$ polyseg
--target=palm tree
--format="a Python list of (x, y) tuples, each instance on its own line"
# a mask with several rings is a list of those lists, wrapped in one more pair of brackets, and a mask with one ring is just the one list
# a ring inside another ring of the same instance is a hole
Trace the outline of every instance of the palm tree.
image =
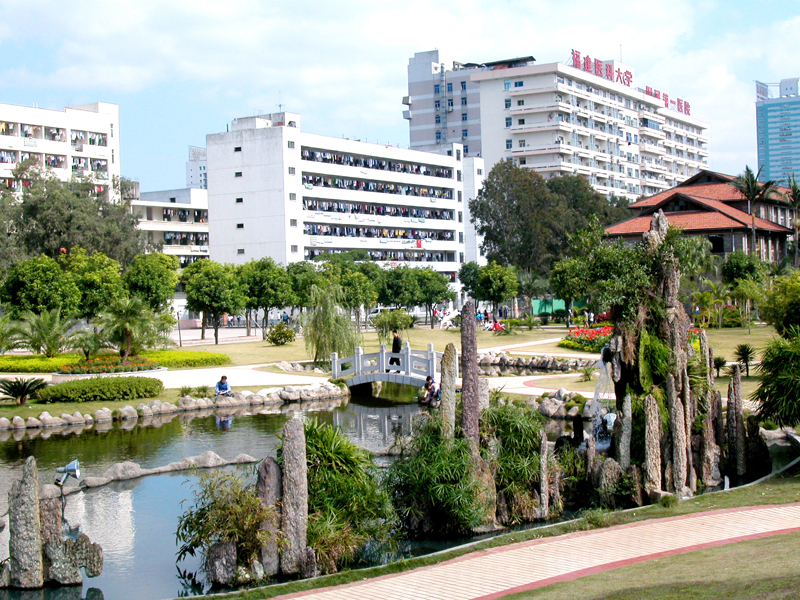
[(38, 314), (28, 310), (21, 314), (21, 325), (19, 331), (20, 345), (37, 354), (43, 354), (49, 358), (55, 357), (61, 352), (70, 348), (78, 320), (73, 318), (66, 318), (62, 316), (60, 308), (50, 309)]
[(740, 344), (735, 347), (734, 355), (737, 361), (745, 366), (746, 370), (746, 377), (749, 377), (749, 368), (751, 363), (753, 363), (756, 357), (756, 350), (751, 344)]
[(0, 318), (0, 355), (4, 354), (8, 351), (17, 348), (21, 343), (19, 338), (20, 330), (19, 326), (16, 322), (12, 321), (8, 315), (5, 315)]
[(98, 325), (114, 346), (118, 348), (124, 365), (132, 353), (150, 347), (164, 346), (174, 344), (169, 335), (173, 322), (173, 317), (167, 313), (157, 314), (141, 299), (136, 296), (117, 298), (98, 319)]
[(6, 379), (0, 380), (0, 392), (5, 395), (0, 396), (0, 400), (14, 400), (17, 406), (25, 405), (28, 399), (36, 395), (39, 390), (50, 385), (41, 378), (16, 378), (11, 380)]
[(721, 281), (717, 283), (709, 279), (705, 279), (704, 282), (708, 287), (713, 299), (714, 311), (717, 318), (717, 328), (721, 330), (724, 311), (730, 294), (730, 290), (726, 284)]
[(748, 211), (751, 215), (752, 219), (752, 245), (750, 250), (750, 254), (755, 254), (756, 243), (755, 222), (756, 217), (755, 212), (756, 204), (760, 202), (764, 202), (771, 197), (780, 194), (774, 180), (769, 180), (762, 183), (758, 181), (762, 169), (760, 167), (758, 173), (754, 173), (747, 165), (744, 172), (729, 183), (738, 190), (748, 200)]
[(797, 181), (793, 173), (789, 180), (789, 191), (781, 194), (781, 196), (786, 202), (790, 204), (793, 210), (794, 216), (792, 220), (792, 227), (794, 231), (794, 255), (793, 264), (795, 268), (800, 267), (798, 249), (799, 245), (800, 221), (800, 215), (797, 214), (800, 212), (800, 185)]

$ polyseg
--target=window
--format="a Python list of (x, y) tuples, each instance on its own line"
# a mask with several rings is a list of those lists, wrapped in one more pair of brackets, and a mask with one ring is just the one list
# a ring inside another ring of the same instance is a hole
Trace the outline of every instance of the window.
[(242, 172), (235, 172), (235, 177), (242, 177)]
[(518, 100), (517, 102), (517, 106), (524, 106), (524, 100)]
[(435, 122), (436, 124), (440, 124), (441, 122), (441, 116), (437, 114), (435, 117)]
[(461, 81), (461, 90), (463, 91), (467, 89), (466, 85), (466, 81)]
[(298, 222), (297, 219), (290, 219), (290, 227), (296, 227), (298, 226)]
[(461, 118), (462, 122), (464, 122), (468, 120), (468, 116), (467, 113), (462, 113)]
[(510, 90), (511, 86), (511, 81), (509, 80), (505, 80), (504, 83), (504, 90)]
[(111, 156), (112, 160), (112, 164), (116, 163), (115, 162), (115, 153), (113, 148), (112, 150)]
[(434, 93), (436, 94), (440, 94), (440, 89), (441, 91), (440, 85), (436, 84), (435, 86), (434, 84)]
[(466, 145), (462, 148), (464, 149), (464, 154), (466, 155), (469, 151), (468, 145)]
[(477, 175), (482, 175), (482, 169), (478, 168), (480, 169), (477, 169)]
[(177, 201), (176, 197), (170, 197), (169, 200), (172, 203), (176, 203)]
[(236, 226), (237, 229), (242, 229), (244, 228), (244, 224), (242, 223), (237, 223)]
[(464, 242), (464, 234), (463, 232), (459, 232), (459, 243), (463, 244)]
[(460, 161), (461, 159), (462, 151), (457, 149), (456, 152), (456, 157), (457, 161)]
[(442, 137), (441, 131), (437, 131), (436, 134), (436, 142), (441, 141)]
[(461, 252), (459, 254), (460, 263), (464, 263), (464, 254), (465, 253)]
[(298, 251), (298, 246), (296, 245), (291, 245), (291, 252), (293, 253), (297, 253)]
[(512, 149), (513, 143), (511, 139), (507, 139), (506, 142), (506, 149)]
[(238, 249), (237, 250), (237, 254), (241, 255), (245, 254), (245, 252), (244, 248), (240, 248)]
[(297, 197), (296, 193), (289, 193), (289, 199), (290, 201), (294, 201), (298, 198)]
[(447, 100), (447, 104), (448, 108), (453, 108), (454, 104), (452, 97)]
[(525, 119), (521, 119), (523, 118), (519, 119), (518, 120), (518, 125), (524, 125), (525, 123)]
[(457, 198), (458, 202), (462, 202), (462, 191), (458, 191), (457, 194)]
[(458, 213), (458, 221), (459, 223), (463, 222), (463, 213), (464, 212), (460, 211)]
[(515, 81), (514, 83), (514, 87), (517, 88), (523, 87), (524, 82), (522, 81)]
[(441, 106), (441, 102), (438, 100), (436, 100), (434, 104), (435, 108), (435, 110), (440, 110)]
[(292, 175), (296, 174), (296, 168), (294, 167), (288, 167), (288, 172), (291, 176)]
[(290, 140), (287, 143), (289, 149), (294, 149), (295, 147), (295, 142)]
[(447, 83), (447, 92), (452, 92), (453, 90), (453, 84), (451, 83)]
[(459, 183), (462, 179), (462, 172), (461, 170), (457, 170), (457, 181), (459, 181)]
[(467, 106), (467, 99), (466, 97), (462, 97), (461, 100), (461, 105), (463, 106)]
[(509, 109), (511, 106), (511, 99), (505, 99), (504, 104), (505, 109)]
[(462, 139), (464, 139), (468, 137), (468, 129), (462, 129)]
[(110, 137), (114, 138), (114, 128), (113, 124), (110, 124)]
[(525, 140), (519, 140), (518, 142), (518, 146), (522, 148), (523, 148), (527, 145), (526, 144)]
[(520, 165), (526, 165), (526, 157), (520, 157), (519, 162)]
[(510, 117), (506, 117), (505, 120), (505, 127), (511, 127), (512, 125), (512, 118)]
[(242, 148), (240, 147), (234, 147), (234, 152), (241, 152), (242, 150)]
[(235, 203), (243, 203), (243, 198), (239, 197), (237, 198), (235, 198)]

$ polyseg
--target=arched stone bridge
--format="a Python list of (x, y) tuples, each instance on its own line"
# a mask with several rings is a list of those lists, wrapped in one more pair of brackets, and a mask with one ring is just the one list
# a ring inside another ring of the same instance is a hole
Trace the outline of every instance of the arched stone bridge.
[(385, 382), (392, 382), (420, 387), (425, 383), (427, 375), (437, 379), (437, 373), (440, 369), (442, 353), (434, 351), (434, 344), (429, 344), (427, 350), (412, 350), (409, 342), (405, 342), (401, 353), (388, 352), (385, 344), (381, 344), (379, 352), (364, 354), (362, 347), (356, 347), (354, 355), (340, 358), (336, 352), (332, 353), (332, 379), (342, 379), (350, 387), (378, 381)]

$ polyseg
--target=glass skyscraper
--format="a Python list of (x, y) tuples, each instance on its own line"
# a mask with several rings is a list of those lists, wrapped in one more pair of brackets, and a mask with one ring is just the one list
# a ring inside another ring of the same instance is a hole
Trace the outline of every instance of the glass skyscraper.
[(782, 80), (779, 85), (779, 97), (771, 98), (768, 84), (757, 82), (757, 100), (756, 105), (757, 127), (758, 163), (761, 172), (760, 181), (774, 180), (785, 186), (793, 174), (800, 177), (800, 95), (798, 95), (798, 78)]

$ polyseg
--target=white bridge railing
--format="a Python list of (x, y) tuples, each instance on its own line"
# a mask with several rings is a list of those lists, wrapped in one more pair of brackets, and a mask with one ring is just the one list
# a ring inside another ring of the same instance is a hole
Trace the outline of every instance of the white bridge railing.
[(440, 370), (442, 353), (434, 351), (434, 345), (430, 343), (427, 350), (412, 350), (409, 342), (405, 342), (403, 349), (400, 353), (394, 353), (387, 351), (385, 344), (381, 344), (378, 352), (365, 354), (362, 347), (356, 347), (354, 355), (340, 358), (335, 351), (331, 357), (333, 379), (353, 377), (352, 385), (373, 381), (397, 381), (403, 383), (417, 384), (428, 376), (436, 377), (436, 372)]

